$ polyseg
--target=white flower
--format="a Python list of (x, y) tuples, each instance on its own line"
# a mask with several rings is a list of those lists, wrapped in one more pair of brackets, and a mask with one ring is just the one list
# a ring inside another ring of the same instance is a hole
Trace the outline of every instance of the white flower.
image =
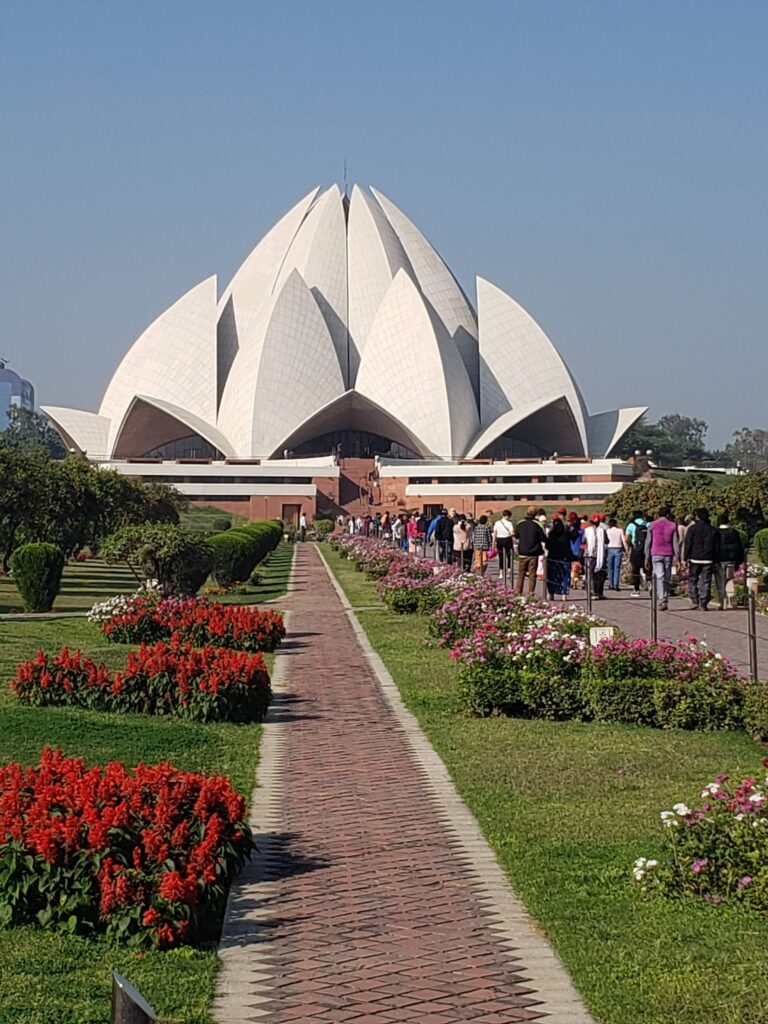
[(635, 868), (640, 868), (644, 867), (647, 863), (646, 858), (640, 856), (634, 863)]
[(735, 816), (735, 820), (738, 821), (742, 821), (745, 817), (744, 813), (740, 813), (736, 815)]
[(691, 813), (690, 808), (688, 808), (686, 804), (682, 803), (678, 803), (673, 806), (673, 810), (678, 816), (683, 817), (687, 816)]
[(704, 788), (701, 792), (701, 797), (705, 797), (710, 795), (714, 795), (720, 792), (720, 786), (717, 782), (713, 782), (704, 787)]
[(658, 866), (658, 861), (654, 859), (651, 859), (646, 862), (646, 869), (650, 869), (654, 868)]
[(678, 824), (675, 813), (672, 811), (662, 811), (660, 815), (662, 822), (664, 826), (669, 827), (675, 826)]
[(763, 794), (759, 792), (753, 792), (749, 797), (749, 801), (752, 803), (758, 803), (764, 800), (765, 798)]

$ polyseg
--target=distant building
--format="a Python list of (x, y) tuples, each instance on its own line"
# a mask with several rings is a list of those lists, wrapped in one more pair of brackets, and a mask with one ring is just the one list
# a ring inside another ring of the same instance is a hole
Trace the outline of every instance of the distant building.
[(8, 368), (5, 361), (0, 360), (0, 431), (5, 430), (8, 425), (8, 412), (11, 407), (18, 407), (33, 411), (35, 406), (34, 386), (28, 381), (24, 379), (12, 369)]

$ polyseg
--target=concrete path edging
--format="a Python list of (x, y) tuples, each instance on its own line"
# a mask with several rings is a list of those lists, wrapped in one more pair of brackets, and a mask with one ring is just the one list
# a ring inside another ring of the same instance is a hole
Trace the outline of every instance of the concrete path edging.
[(374, 650), (345, 593), (332, 571), (319, 544), (317, 550), (345, 611), (366, 659), (390, 708), (404, 732), (415, 757), (425, 772), (424, 782), (440, 812), (441, 819), (454, 834), (462, 852), (462, 859), (470, 870), (488, 905), (487, 912), (494, 922), (491, 926), (512, 955), (521, 960), (521, 970), (536, 990), (537, 1010), (547, 1016), (550, 1024), (595, 1024), (593, 1019), (560, 959), (518, 897), (484, 836), (476, 819), (458, 793), (445, 765), (433, 748), (414, 715), (406, 708), (395, 682), (378, 653)]

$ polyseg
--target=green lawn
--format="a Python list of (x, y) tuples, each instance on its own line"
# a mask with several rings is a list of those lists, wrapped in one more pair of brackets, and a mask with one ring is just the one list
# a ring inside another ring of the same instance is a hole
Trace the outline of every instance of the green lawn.
[[(0, 761), (36, 762), (40, 749), (48, 743), (94, 764), (120, 758), (130, 764), (168, 760), (183, 769), (211, 771), (228, 775), (241, 792), (250, 795), (258, 753), (260, 727), (229, 724), (204, 725), (171, 719), (120, 716), (75, 710), (24, 708), (17, 704), (5, 681), (13, 675), (16, 664), (41, 648), (54, 651), (66, 644), (116, 668), (130, 648), (106, 643), (96, 626), (80, 618), (66, 621), (0, 622)], [(184, 949), (172, 952), (132, 953), (103, 941), (61, 936), (28, 928), (0, 931), (0, 1024), (108, 1024), (111, 970), (117, 969), (138, 986), (166, 1024), (207, 1024), (217, 964), (216, 951)]]
[[(88, 611), (96, 601), (102, 601), (116, 594), (135, 590), (140, 582), (126, 565), (108, 565), (99, 558), (83, 562), (72, 562), (65, 565), (61, 589), (54, 606), (54, 611)], [(23, 611), (23, 605), (16, 587), (11, 578), (0, 576), (0, 613)]]
[[(466, 718), (459, 716), (455, 699), (456, 670), (445, 651), (424, 647), (425, 620), (380, 610), (358, 612), (361, 623), (395, 679), (405, 699), (449, 769), (515, 887), (560, 954), (598, 1021), (616, 1024), (768, 1024), (768, 975), (763, 968), (768, 954), (768, 918), (690, 901), (644, 900), (630, 885), (630, 867), (637, 856), (653, 857), (662, 850), (659, 811), (680, 800), (696, 801), (701, 785), (723, 771), (735, 776), (755, 771), (766, 752), (742, 734), (700, 734), (597, 724)], [(375, 586), (332, 551), (328, 560), (354, 606), (376, 605)]]
[[(104, 600), (116, 594), (135, 591), (141, 582), (126, 565), (108, 565), (100, 559), (93, 559), (85, 562), (72, 562), (65, 565), (61, 589), (54, 606), (55, 612), (88, 612), (95, 602)], [(228, 604), (258, 604), (276, 599), (285, 593), (293, 557), (294, 545), (280, 544), (270, 555), (266, 563), (259, 567), (261, 579), (258, 585), (247, 587), (247, 593), (214, 598)], [(23, 612), (22, 601), (11, 578), (0, 576), (0, 613)]]

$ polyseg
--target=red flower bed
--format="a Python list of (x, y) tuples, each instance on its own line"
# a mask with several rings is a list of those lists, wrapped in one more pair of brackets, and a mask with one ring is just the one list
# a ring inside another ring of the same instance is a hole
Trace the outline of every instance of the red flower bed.
[(271, 610), (261, 611), (243, 606), (227, 606), (199, 598), (187, 600), (166, 599), (157, 603), (152, 597), (129, 598), (124, 608), (100, 623), (102, 631), (111, 641), (122, 643), (151, 642), (177, 634), (181, 640), (199, 646), (210, 645), (233, 647), (250, 652), (273, 651), (285, 636), (285, 628), (282, 616)]
[(55, 657), (39, 651), (33, 659), (19, 665), (10, 685), (22, 704), (38, 706), (72, 706), (104, 711), (176, 716), (200, 722), (221, 721), (245, 722), (263, 719), (271, 697), (269, 676), (261, 655), (215, 647), (196, 648), (173, 635), (170, 644), (160, 641), (151, 646), (142, 643), (138, 651), (129, 653), (125, 669), (112, 674), (103, 664), (97, 664), (79, 652), (63, 648)]
[(167, 946), (208, 938), (223, 908), (229, 883), (253, 850), (252, 834), (245, 820), (245, 802), (225, 777), (181, 772), (169, 764), (141, 765), (130, 771), (121, 761), (86, 769), (84, 762), (45, 748), (38, 768), (24, 768), (15, 763), (0, 765), (0, 922), (6, 925), (30, 924), (82, 933), (101, 932), (132, 944)]

